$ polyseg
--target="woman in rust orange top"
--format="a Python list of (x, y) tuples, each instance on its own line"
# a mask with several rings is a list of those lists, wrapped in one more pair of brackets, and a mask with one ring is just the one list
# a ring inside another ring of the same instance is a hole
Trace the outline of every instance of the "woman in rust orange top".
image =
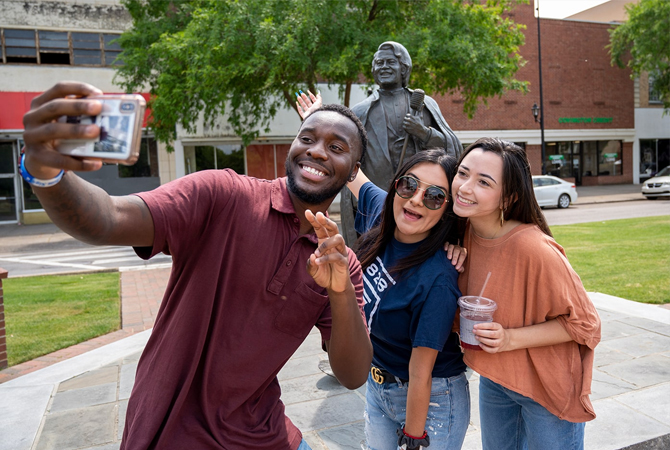
[(492, 322), (474, 325), (473, 331), (480, 343), (481, 350), (465, 349), (465, 362), (481, 376), (479, 395), (483, 450), (527, 449), (584, 449), (584, 423), (596, 417), (589, 399), (595, 345), (600, 341), (600, 319), (579, 278), (570, 265), (561, 246), (555, 242), (534, 196), (530, 168), (524, 150), (514, 144), (496, 139), (483, 138), (468, 147), (461, 156), (457, 173), (452, 185), (455, 214), (469, 219), (464, 241), (469, 255), (458, 283), (463, 295), (479, 295), (489, 272), (491, 273), (484, 295), (496, 301), (498, 306)]

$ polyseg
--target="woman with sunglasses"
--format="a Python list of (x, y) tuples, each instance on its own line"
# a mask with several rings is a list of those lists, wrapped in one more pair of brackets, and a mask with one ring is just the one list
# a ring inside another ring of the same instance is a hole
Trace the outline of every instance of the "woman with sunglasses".
[[(395, 178), (387, 192), (376, 186), (359, 170), (357, 177), (346, 185), (358, 201), (355, 230), (361, 234), (356, 252), (364, 272), (365, 312), (373, 348), (373, 362), (366, 389), (365, 433), (368, 450), (396, 450), (402, 447), (410, 450), (430, 446), (431, 450), (456, 450), (461, 449), (470, 418), (470, 401), (468, 381), (457, 334), (451, 331), (460, 294), (457, 284), (458, 272), (464, 262), (465, 252), (458, 245), (458, 219), (453, 213), (449, 192), (456, 168), (456, 160), (440, 149), (423, 151), (411, 157), (399, 168)], [(303, 119), (321, 105), (321, 95), (300, 93), (296, 106)], [(444, 248), (447, 241), (451, 243), (445, 253)]]
[(411, 157), (400, 167), (387, 193), (367, 180), (362, 171), (348, 186), (358, 201), (356, 224), (357, 231), (364, 233), (359, 240), (357, 254), (363, 268), (365, 285), (365, 311), (374, 352), (372, 369), (367, 381), (365, 423), (366, 447), (371, 450), (395, 450), (405, 444), (407, 449), (418, 449), (422, 446), (434, 449), (460, 449), (469, 423), (470, 413), (469, 388), (457, 334), (451, 331), (460, 293), (457, 286), (458, 272), (448, 259), (443, 247), (445, 242), (457, 243), (457, 221), (449, 201), (449, 190), (457, 162), (442, 150), (425, 150)]
[(566, 259), (564, 250), (555, 242), (535, 198), (529, 164), (525, 151), (515, 144), (497, 139), (482, 138), (463, 151), (452, 187), (454, 212), (468, 220), (464, 241), (469, 253), (459, 284), (464, 295), (479, 295), (487, 279), (484, 296), (495, 300), (498, 306), (492, 322), (476, 324), (473, 329), (483, 351), (465, 348), (465, 362), (480, 375), (479, 400), (483, 450), (556, 450), (584, 448), (584, 423), (596, 417), (589, 398), (595, 347), (602, 336), (599, 317), (579, 278)]

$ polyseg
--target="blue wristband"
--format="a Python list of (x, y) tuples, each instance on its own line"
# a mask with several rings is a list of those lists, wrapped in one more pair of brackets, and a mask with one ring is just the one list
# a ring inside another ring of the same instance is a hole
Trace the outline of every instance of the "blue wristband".
[(25, 153), (21, 155), (20, 164), (20, 168), (21, 174), (24, 180), (30, 184), (34, 186), (41, 187), (50, 187), (55, 185), (60, 182), (64, 174), (64, 170), (61, 170), (59, 174), (55, 177), (48, 180), (44, 180), (38, 179), (33, 176), (29, 173), (25, 167)]

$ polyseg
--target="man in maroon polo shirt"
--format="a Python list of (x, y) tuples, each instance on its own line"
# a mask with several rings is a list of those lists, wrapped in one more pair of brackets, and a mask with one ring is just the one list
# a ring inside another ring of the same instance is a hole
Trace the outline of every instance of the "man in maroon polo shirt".
[(136, 380), (128, 406), (122, 449), (239, 449), (282, 450), (309, 449), (298, 430), (285, 415), (276, 375), (315, 325), (320, 329), (333, 371), (343, 385), (353, 390), (365, 382), (373, 355), (362, 314), (362, 277), (359, 263), (339, 235), (336, 225), (323, 215), (344, 184), (355, 177), (367, 144), (364, 128), (349, 109), (331, 104), (311, 114), (303, 123), (286, 159), (286, 178), (269, 181), (245, 177), (228, 170), (198, 172), (171, 182), (153, 191), (125, 197), (113, 197), (66, 170), (96, 170), (102, 165), (99, 161), (73, 159), (54, 150), (54, 139), (95, 137), (100, 131), (94, 126), (52, 123), (62, 115), (99, 114), (99, 102), (68, 97), (101, 94), (96, 88), (82, 83), (62, 82), (35, 99), (24, 118), (26, 150), (22, 164), (45, 210), (58, 226), (78, 239), (94, 244), (131, 245), (143, 259), (165, 251), (173, 256), (172, 274), (150, 339), (138, 365)]

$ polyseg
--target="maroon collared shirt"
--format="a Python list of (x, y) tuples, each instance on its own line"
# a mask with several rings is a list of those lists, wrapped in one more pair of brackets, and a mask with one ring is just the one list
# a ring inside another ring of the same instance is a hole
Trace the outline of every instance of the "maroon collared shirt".
[[(299, 235), (300, 221), (296, 215), (283, 178), (270, 181), (241, 176), (230, 170), (198, 172), (139, 195), (148, 205), (154, 221), (155, 235), (153, 248), (137, 248), (136, 252), (145, 259), (164, 251), (173, 257), (172, 273), (151, 336), (139, 362), (135, 383), (128, 406), (122, 449), (223, 449), (294, 450), (302, 440), (300, 432), (285, 415), (276, 375), (316, 324), (324, 340), (330, 339), (331, 313), (326, 290), (318, 286), (306, 271), (306, 261), (317, 245), (315, 234)], [(349, 249), (350, 271), (363, 321), (362, 279), (360, 265)]]

